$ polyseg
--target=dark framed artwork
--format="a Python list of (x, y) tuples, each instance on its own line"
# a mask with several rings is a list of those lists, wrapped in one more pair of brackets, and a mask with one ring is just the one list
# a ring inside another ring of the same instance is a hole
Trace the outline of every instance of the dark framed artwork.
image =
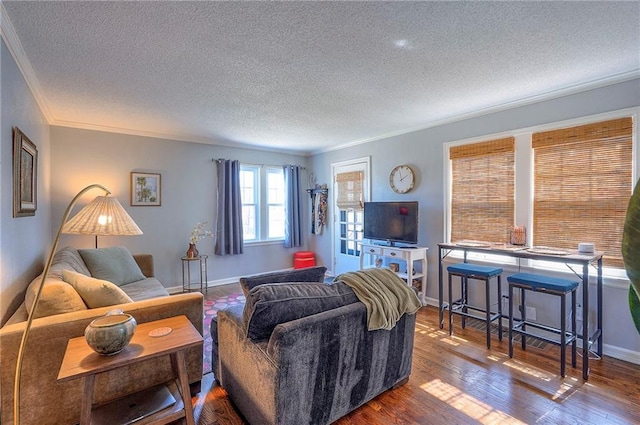
[(155, 173), (131, 172), (131, 206), (161, 206), (161, 174)]
[(36, 146), (19, 128), (13, 127), (13, 217), (17, 217), (34, 216), (37, 208), (37, 167), (38, 151)]

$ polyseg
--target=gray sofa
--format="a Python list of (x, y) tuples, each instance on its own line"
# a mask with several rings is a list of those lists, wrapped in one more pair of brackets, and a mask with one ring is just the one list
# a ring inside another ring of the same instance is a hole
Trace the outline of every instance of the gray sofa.
[[(218, 313), (217, 326), (211, 326), (213, 344), (212, 361), (215, 368), (215, 376), (245, 419), (252, 424), (328, 424), (357, 408), (386, 390), (406, 382), (411, 372), (415, 322), (415, 315), (403, 314), (392, 329), (369, 331), (367, 327), (367, 308), (358, 299), (351, 288), (339, 281), (332, 284), (314, 283), (267, 283), (270, 279), (290, 281), (293, 276), (280, 273), (267, 278), (261, 276), (244, 281), (243, 286), (247, 296), (246, 304), (226, 308)], [(309, 275), (307, 281), (315, 281)]]

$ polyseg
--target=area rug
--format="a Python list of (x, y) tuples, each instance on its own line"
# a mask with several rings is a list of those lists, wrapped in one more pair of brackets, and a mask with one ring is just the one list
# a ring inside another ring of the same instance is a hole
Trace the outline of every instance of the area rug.
[(211, 358), (212, 340), (210, 330), (212, 319), (217, 316), (219, 310), (227, 306), (240, 304), (245, 302), (245, 296), (241, 293), (235, 293), (224, 296), (211, 300), (204, 300), (204, 315), (203, 332), (204, 342), (203, 365), (203, 375), (212, 371)]

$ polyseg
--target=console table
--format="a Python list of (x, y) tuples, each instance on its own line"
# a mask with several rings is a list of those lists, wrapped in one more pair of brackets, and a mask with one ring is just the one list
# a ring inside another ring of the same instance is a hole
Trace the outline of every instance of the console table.
[[(443, 311), (448, 307), (443, 298), (443, 260), (453, 251), (463, 251), (463, 261), (467, 263), (467, 253), (472, 252), (505, 256), (523, 259), (547, 261), (565, 264), (580, 280), (580, 285), (582, 289), (582, 314), (583, 332), (579, 337), (582, 342), (583, 379), (587, 380), (589, 375), (589, 354), (591, 350), (591, 344), (596, 344), (596, 354), (602, 358), (603, 342), (602, 334), (603, 278), (603, 252), (583, 253), (573, 250), (567, 250), (562, 255), (534, 252), (531, 248), (495, 243), (439, 243), (439, 327), (443, 329)], [(589, 266), (595, 267), (597, 274), (597, 326), (591, 336), (588, 331), (590, 294), (589, 287)], [(575, 266), (582, 270), (574, 270)]]
[[(371, 244), (362, 243), (360, 253), (360, 269), (365, 269), (364, 259), (365, 255), (372, 256), (377, 256), (395, 259), (405, 261), (407, 265), (407, 269), (406, 273), (402, 272), (397, 273), (399, 277), (406, 280), (408, 285), (412, 287), (414, 279), (421, 279), (421, 291), (420, 298), (423, 305), (426, 305), (427, 273), (428, 269), (427, 258), (428, 247), (401, 247)], [(421, 262), (421, 273), (414, 273), (414, 262)]]

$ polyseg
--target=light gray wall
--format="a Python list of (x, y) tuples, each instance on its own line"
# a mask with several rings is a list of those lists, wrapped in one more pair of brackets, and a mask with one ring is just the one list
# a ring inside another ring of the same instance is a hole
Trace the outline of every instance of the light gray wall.
[[(418, 200), (420, 204), (419, 245), (429, 247), (428, 261), (429, 265), (427, 297), (438, 299), (438, 261), (437, 244), (444, 239), (444, 204), (445, 200), (443, 152), (443, 143), (513, 130), (640, 106), (640, 79), (630, 81), (495, 113), (342, 149), (314, 155), (311, 159), (310, 167), (319, 182), (331, 182), (331, 163), (366, 156), (371, 156), (372, 200)], [(628, 284), (624, 286), (609, 286), (604, 289), (604, 340), (610, 351), (620, 349), (623, 355), (635, 357), (640, 364), (640, 336), (633, 326), (626, 299)], [(388, 178), (390, 170), (397, 164), (410, 164), (416, 173), (417, 181), (414, 190), (404, 195), (395, 194), (389, 187)], [(331, 269), (331, 231), (311, 238), (309, 247), (316, 251), (318, 258)], [(327, 223), (332, 223), (333, 215), (331, 209)]]
[[(3, 324), (8, 315), (17, 307), (15, 303), (30, 281), (42, 271), (43, 263), (51, 244), (50, 185), (50, 152), (49, 127), (7, 47), (3, 40), (0, 44), (0, 100), (1, 104), (0, 117), (0, 296), (0, 319)], [(13, 203), (12, 152), (13, 148), (12, 129), (16, 125), (36, 146), (38, 150), (37, 179), (37, 209), (36, 216), (13, 218), (12, 210)]]
[[(51, 130), (52, 150), (52, 216), (55, 224), (59, 221), (67, 204), (80, 189), (92, 183), (99, 183), (107, 187), (120, 202), (144, 232), (142, 236), (110, 237), (98, 237), (99, 247), (124, 245), (134, 253), (150, 253), (154, 255), (156, 275), (165, 286), (172, 287), (182, 284), (181, 257), (185, 255), (191, 230), (197, 222), (208, 221), (206, 229), (213, 230), (216, 200), (216, 166), (212, 158), (238, 159), (242, 162), (256, 164), (279, 165), (287, 164), (306, 165), (306, 157), (262, 151), (217, 146), (54, 126)], [(293, 252), (307, 247), (286, 250), (280, 242), (263, 245), (245, 245), (245, 254), (233, 256), (214, 256), (213, 251), (213, 238), (206, 238), (197, 244), (200, 253), (208, 255), (208, 281), (233, 281), (239, 276), (292, 267)], [(130, 206), (130, 171), (161, 173), (161, 207)], [(59, 247), (70, 245), (78, 248), (95, 246), (93, 236), (62, 235)], [(86, 194), (75, 209), (74, 213), (96, 196), (104, 194), (96, 190)], [(305, 202), (305, 217), (309, 205)]]

